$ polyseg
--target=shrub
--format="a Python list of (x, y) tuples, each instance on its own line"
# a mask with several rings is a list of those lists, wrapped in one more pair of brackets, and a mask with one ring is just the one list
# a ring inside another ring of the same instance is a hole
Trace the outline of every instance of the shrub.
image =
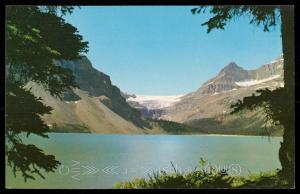
[(267, 172), (262, 172), (258, 174), (250, 174), (247, 176), (231, 176), (228, 174), (228, 170), (216, 171), (211, 165), (207, 165), (208, 168), (204, 168), (207, 162), (201, 158), (199, 164), (200, 168), (196, 168), (193, 171), (185, 173), (178, 173), (174, 167), (174, 172), (167, 174), (165, 171), (155, 172), (154, 171), (152, 175), (148, 174), (149, 178), (147, 181), (145, 178), (136, 178), (131, 181), (125, 182), (118, 182), (114, 184), (113, 188), (120, 189), (157, 189), (174, 188), (178, 189), (187, 188), (195, 189), (200, 188), (282, 188), (286, 186), (279, 178), (278, 174), (278, 170), (275, 170)]

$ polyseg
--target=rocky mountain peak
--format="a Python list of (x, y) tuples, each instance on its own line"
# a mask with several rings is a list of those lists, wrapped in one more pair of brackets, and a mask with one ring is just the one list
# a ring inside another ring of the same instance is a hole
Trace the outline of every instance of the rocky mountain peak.
[(240, 67), (233, 61), (231, 62), (227, 65), (226, 64), (225, 68), (235, 68)]
[(234, 62), (231, 62), (223, 68), (220, 72), (220, 74), (223, 73), (228, 73), (237, 72), (241, 72), (245, 71), (244, 69), (239, 66)]
[(205, 94), (212, 94), (221, 92), (234, 89), (238, 87), (235, 82), (242, 80), (248, 79), (249, 77), (248, 71), (245, 70), (234, 62), (231, 62), (225, 66), (219, 73), (217, 76), (209, 80), (202, 85), (202, 87), (197, 90), (197, 93), (201, 95)]

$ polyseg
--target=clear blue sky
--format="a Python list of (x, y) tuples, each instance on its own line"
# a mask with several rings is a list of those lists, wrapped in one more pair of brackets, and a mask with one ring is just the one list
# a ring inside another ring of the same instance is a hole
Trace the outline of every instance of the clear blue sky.
[(190, 11), (192, 7), (182, 6), (97, 6), (89, 7), (83, 6), (79, 9), (76, 9), (73, 14), (65, 17), (67, 21), (77, 27), (84, 40), (89, 41), (89, 51), (86, 55), (91, 61), (94, 67), (110, 76), (113, 84), (118, 86), (123, 92), (148, 95), (178, 95), (194, 91), (200, 87), (202, 83), (214, 76), (227, 64), (231, 61), (235, 61), (240, 66), (246, 69), (254, 69), (278, 57), (282, 52), (280, 28), (276, 27), (269, 32), (263, 32), (262, 27), (257, 27), (249, 24), (249, 17), (244, 17), (233, 21), (223, 30), (215, 30), (207, 35), (205, 26), (200, 25), (209, 18), (209, 15), (192, 15)]

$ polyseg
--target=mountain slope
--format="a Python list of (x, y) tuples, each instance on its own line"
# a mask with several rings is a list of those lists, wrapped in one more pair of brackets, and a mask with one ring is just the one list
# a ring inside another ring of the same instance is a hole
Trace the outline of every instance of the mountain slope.
[[(257, 89), (268, 88), (272, 90), (278, 87), (283, 87), (283, 59), (279, 58), (271, 63), (264, 65), (256, 70), (252, 70), (248, 71), (243, 69), (232, 62), (222, 69), (217, 76), (207, 81), (196, 91), (183, 96), (180, 101), (169, 107), (164, 110), (160, 118), (187, 124), (198, 127), (207, 131), (217, 133), (247, 133), (256, 134), (261, 133), (264, 129), (264, 121), (263, 113), (259, 110), (253, 113), (249, 112), (245, 113), (243, 117), (235, 115), (229, 115), (230, 109), (230, 105), (238, 100), (255, 92)], [(248, 132), (251, 128), (252, 132)]]
[(53, 111), (48, 115), (43, 115), (43, 120), (49, 125), (52, 130), (60, 132), (80, 132), (103, 133), (128, 133), (139, 134), (144, 133), (142, 129), (136, 126), (132, 123), (126, 120), (112, 111), (99, 101), (99, 97), (90, 96), (88, 93), (79, 89), (75, 89), (74, 93), (80, 97), (80, 100), (76, 101), (62, 101), (52, 96), (41, 86), (34, 83), (29, 83), (26, 87), (32, 87), (31, 91), (32, 91), (34, 95), (42, 98), (45, 104), (52, 107)]
[(74, 61), (55, 61), (56, 64), (62, 66), (62, 67), (71, 69), (75, 77), (75, 81), (79, 87), (79, 88), (66, 91), (64, 94), (63, 99), (61, 100), (50, 95), (42, 86), (32, 82), (28, 83), (26, 87), (30, 88), (35, 96), (42, 97), (44, 103), (54, 108), (53, 109), (52, 114), (43, 116), (44, 121), (55, 131), (72, 132), (110, 133), (132, 133), (134, 134), (147, 133), (147, 129), (144, 124), (140, 112), (128, 105), (125, 99), (121, 94), (120, 89), (112, 84), (109, 76), (93, 68), (91, 63), (84, 55), (81, 59)]
[(51, 129), (54, 132), (80, 132), (106, 134), (196, 134), (202, 134), (203, 131), (186, 125), (173, 122), (167, 122), (160, 120), (147, 120), (148, 127), (140, 128), (133, 123), (123, 118), (111, 110), (105, 105), (99, 101), (101, 97), (90, 96), (88, 92), (78, 89), (74, 89), (73, 92), (81, 99), (74, 101), (68, 101), (60, 100), (50, 95), (49, 92), (45, 91), (43, 87), (35, 83), (29, 83), (26, 87), (31, 89), (34, 95), (42, 98), (45, 104), (52, 107), (53, 109), (49, 115), (44, 115), (42, 118)]
[[(122, 95), (120, 89), (112, 84), (109, 76), (95, 69), (90, 62), (87, 57), (83, 56), (82, 58), (76, 61), (66, 61), (64, 60), (60, 61), (56, 61), (56, 63), (65, 68), (70, 68), (75, 76), (75, 80), (81, 90), (86, 91), (90, 96), (97, 97), (101, 97), (98, 99), (110, 109), (125, 119), (134, 123), (138, 126), (142, 127), (143, 123), (140, 112), (128, 105), (125, 98)], [(75, 96), (73, 91), (68, 91), (64, 96)]]
[[(119, 88), (111, 84), (109, 76), (93, 68), (90, 62), (86, 57), (82, 57), (80, 60), (74, 61), (56, 61), (57, 64), (72, 70), (75, 76), (75, 80), (79, 87), (65, 92), (62, 100), (52, 96), (39, 84), (32, 82), (28, 83), (26, 87), (31, 89), (34, 95), (43, 99), (43, 103), (53, 108), (50, 115), (44, 115), (42, 118), (51, 129), (56, 132), (80, 132), (108, 134), (116, 134), (120, 133), (125, 134), (156, 134), (177, 133), (178, 131), (182, 133), (191, 133), (192, 128), (182, 124), (159, 121), (151, 120), (146, 120), (141, 117), (141, 113), (136, 109), (132, 107), (126, 102), (125, 98), (134, 97), (134, 95), (128, 95), (121, 92)], [(199, 129), (195, 133), (202, 133)], [(175, 131), (173, 129), (175, 125)]]

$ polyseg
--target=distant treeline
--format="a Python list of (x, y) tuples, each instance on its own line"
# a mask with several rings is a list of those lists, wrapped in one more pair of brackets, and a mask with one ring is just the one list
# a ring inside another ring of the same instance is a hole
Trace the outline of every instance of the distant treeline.
[(158, 127), (162, 129), (167, 133), (172, 134), (183, 134), (194, 133), (198, 133), (202, 134), (203, 133), (208, 133), (206, 132), (205, 132), (196, 127), (191, 126), (184, 124), (172, 121), (165, 120), (159, 119), (149, 119), (151, 118), (147, 119), (152, 127)]

